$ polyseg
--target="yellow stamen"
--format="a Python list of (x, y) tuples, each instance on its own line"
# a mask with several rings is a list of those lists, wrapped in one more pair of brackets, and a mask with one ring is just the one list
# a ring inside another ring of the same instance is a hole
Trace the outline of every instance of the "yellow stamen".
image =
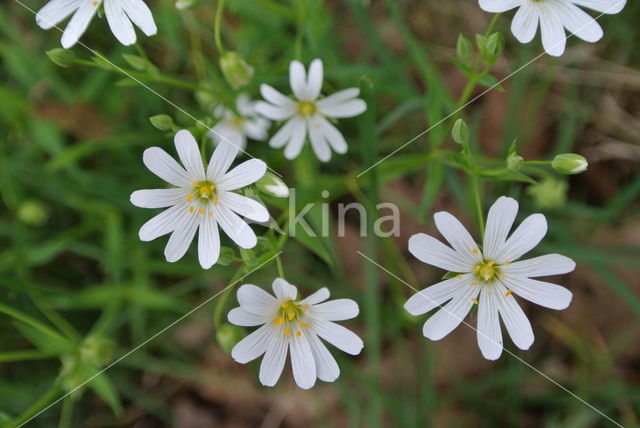
[(493, 294), (493, 291), (489, 291), (488, 294), (488, 296), (493, 296), (494, 292)]
[(471, 285), (474, 286), (472, 285), (477, 285), (478, 283), (478, 281), (474, 281), (469, 284)]
[(458, 274), (457, 273), (456, 278), (461, 278), (463, 275), (462, 274)]
[(296, 333), (295, 333), (297, 337), (300, 337), (301, 335), (301, 331), (296, 331)]
[(198, 212), (201, 214), (204, 214), (205, 212), (205, 210), (201, 208), (199, 210), (198, 208)]
[(505, 275), (504, 274), (500, 274), (499, 277), (499, 279), (503, 280), (504, 278), (505, 280)]
[(283, 331), (284, 335), (286, 336), (290, 336), (291, 334), (291, 329), (289, 328), (285, 328)]
[(307, 328), (309, 327), (309, 324), (301, 321), (299, 322), (298, 323), (298, 324), (300, 327)]
[(285, 321), (285, 319), (281, 317), (278, 317), (272, 322), (276, 325), (280, 325), (284, 323)]
[(189, 213), (193, 213), (195, 209), (195, 207), (191, 206), (188, 208)]
[(475, 298), (471, 298), (472, 302), (475, 304), (479, 304), (478, 300)]
[(512, 290), (507, 290), (504, 294), (505, 297), (507, 297), (511, 295), (512, 294)]
[(472, 252), (474, 254), (478, 254), (479, 253), (478, 249), (473, 249)]
[(290, 321), (294, 319), (296, 316), (295, 312), (288, 312), (287, 316)]

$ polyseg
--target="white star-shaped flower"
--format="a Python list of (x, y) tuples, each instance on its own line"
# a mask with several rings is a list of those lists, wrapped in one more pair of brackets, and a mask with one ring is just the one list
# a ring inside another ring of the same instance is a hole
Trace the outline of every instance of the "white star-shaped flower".
[(259, 379), (264, 386), (272, 386), (276, 384), (283, 370), (288, 352), (291, 356), (291, 364), (295, 381), (300, 388), (308, 389), (314, 386), (316, 378), (326, 382), (335, 381), (339, 376), (340, 370), (334, 358), (320, 338), (349, 354), (358, 355), (363, 347), (363, 342), (356, 334), (334, 322), (355, 318), (359, 312), (357, 303), (349, 299), (338, 299), (325, 302), (330, 294), (327, 288), (322, 288), (305, 299), (299, 301), (296, 287), (281, 278), (276, 278), (272, 285), (275, 297), (257, 286), (248, 284), (238, 288), (237, 296), (240, 306), (229, 312), (228, 319), (232, 324), (249, 327), (261, 326), (238, 343), (232, 350), (232, 358), (243, 365), (265, 354), (260, 367)]
[(250, 138), (257, 141), (263, 141), (267, 138), (270, 125), (270, 121), (262, 117), (258, 116), (255, 110), (255, 102), (251, 100), (247, 94), (240, 94), (236, 99), (236, 112), (219, 105), (214, 111), (214, 117), (221, 119), (209, 132), (209, 135), (216, 144), (222, 141), (228, 141), (237, 146), (239, 150), (244, 151), (247, 145), (247, 139)]
[(495, 13), (504, 12), (515, 8), (519, 8), (512, 22), (511, 29), (516, 38), (523, 43), (529, 43), (535, 36), (539, 25), (541, 29), (542, 41), (545, 51), (551, 56), (561, 56), (565, 50), (566, 38), (565, 30), (588, 42), (595, 42), (601, 39), (603, 35), (602, 29), (595, 19), (577, 6), (582, 6), (601, 13), (612, 14), (618, 14), (624, 7), (627, 0), (479, 0), (481, 8), (486, 11)]
[(219, 144), (212, 155), (209, 164), (205, 167), (195, 138), (187, 130), (180, 130), (175, 137), (175, 146), (184, 168), (177, 163), (169, 154), (159, 147), (152, 147), (145, 150), (143, 160), (148, 169), (174, 187), (167, 189), (139, 190), (132, 193), (130, 200), (134, 205), (144, 208), (169, 208), (151, 219), (140, 228), (139, 235), (141, 240), (150, 241), (164, 235), (172, 233), (164, 252), (167, 261), (174, 262), (183, 257), (198, 231), (198, 255), (201, 266), (206, 269), (214, 265), (218, 259), (220, 251), (220, 240), (218, 226), (239, 246), (246, 249), (252, 248), (258, 243), (255, 233), (240, 216), (258, 222), (265, 222), (270, 218), (266, 208), (257, 201), (234, 192), (259, 180), (266, 173), (266, 163), (257, 159), (248, 160), (228, 171), (238, 152), (237, 148), (227, 143)]
[(285, 147), (284, 154), (287, 159), (294, 159), (299, 155), (308, 135), (313, 152), (324, 163), (331, 159), (331, 151), (341, 154), (347, 153), (347, 144), (342, 134), (327, 118), (332, 119), (354, 117), (366, 111), (366, 103), (359, 98), (359, 88), (351, 88), (340, 91), (327, 97), (321, 98), (321, 92), (323, 81), (323, 65), (321, 59), (315, 59), (311, 63), (307, 74), (302, 63), (295, 61), (291, 61), (289, 77), (294, 99), (282, 94), (267, 84), (261, 85), (261, 94), (267, 102), (258, 101), (255, 109), (265, 117), (277, 121), (287, 121), (268, 143), (274, 148)]
[(458, 274), (454, 277), (433, 285), (412, 296), (405, 304), (405, 309), (413, 315), (420, 315), (444, 305), (424, 323), (423, 334), (431, 340), (440, 340), (456, 328), (471, 309), (474, 304), (478, 304), (477, 338), (480, 349), (484, 357), (491, 360), (498, 359), (504, 349), (499, 318), (501, 318), (514, 344), (525, 351), (534, 343), (534, 335), (529, 321), (516, 301), (514, 295), (548, 308), (559, 310), (569, 306), (573, 294), (564, 287), (532, 278), (568, 273), (575, 269), (575, 262), (569, 258), (558, 254), (551, 254), (518, 261), (523, 255), (531, 250), (542, 240), (547, 230), (546, 218), (541, 214), (534, 214), (525, 219), (515, 231), (508, 237), (518, 211), (518, 204), (513, 198), (501, 197), (491, 207), (488, 215), (482, 250), (478, 246), (463, 225), (451, 213), (439, 212), (434, 217), (437, 228), (452, 247), (446, 245), (426, 234), (414, 234), (409, 241), (409, 251), (421, 261)]
[[(73, 46), (84, 33), (103, 0), (52, 0), (36, 14), (36, 22), (43, 29), (51, 29), (69, 16), (73, 15), (63, 34), (61, 42), (63, 47), (67, 49)], [(133, 24), (140, 28), (148, 37), (157, 34), (157, 28), (150, 10), (142, 0), (104, 0), (104, 7), (106, 18), (115, 37), (124, 45), (133, 45), (136, 41), (136, 35)]]

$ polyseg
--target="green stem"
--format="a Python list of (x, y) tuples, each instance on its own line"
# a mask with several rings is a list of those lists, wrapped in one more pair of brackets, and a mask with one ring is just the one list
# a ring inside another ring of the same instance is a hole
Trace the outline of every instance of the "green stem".
[(225, 0), (218, 0), (214, 24), (214, 33), (215, 43), (220, 55), (224, 55), (225, 51), (222, 43), (221, 36), (221, 24), (224, 8), (224, 4)]
[(30, 420), (32, 417), (40, 412), (56, 399), (61, 390), (60, 381), (55, 381), (53, 385), (33, 404), (12, 422), (17, 426), (19, 426)]
[(20, 350), (16, 351), (0, 352), (0, 363), (12, 362), (32, 360), (38, 360), (43, 359), (54, 358), (58, 356), (58, 352), (43, 352), (35, 350)]
[(59, 423), (59, 428), (68, 428), (72, 426), (73, 408), (75, 404), (73, 396), (66, 396), (63, 401), (62, 406)]
[(484, 218), (484, 213), (481, 198), (480, 184), (480, 180), (477, 175), (473, 174), (469, 174), (473, 196), (474, 204), (479, 228), (481, 237), (484, 238), (485, 223)]
[(282, 261), (279, 255), (277, 256), (276, 257), (276, 265), (278, 274), (280, 278), (285, 279), (284, 269), (283, 266)]
[(551, 165), (552, 163), (552, 161), (539, 160), (533, 160), (529, 161), (525, 161), (524, 164), (527, 165)]

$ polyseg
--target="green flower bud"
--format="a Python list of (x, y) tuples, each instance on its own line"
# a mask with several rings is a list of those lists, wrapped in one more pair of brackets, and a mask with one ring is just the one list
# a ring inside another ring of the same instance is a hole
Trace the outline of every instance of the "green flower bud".
[(289, 190), (287, 186), (282, 179), (269, 171), (267, 171), (263, 177), (256, 183), (256, 187), (263, 193), (269, 196), (280, 198), (287, 198), (289, 195)]
[(64, 67), (68, 67), (74, 64), (76, 59), (76, 55), (73, 51), (61, 48), (56, 48), (46, 52), (47, 55), (52, 62), (59, 66)]
[(463, 60), (468, 60), (472, 54), (473, 48), (471, 42), (461, 34), (460, 34), (457, 41), (456, 50), (458, 57)]
[(559, 173), (568, 175), (581, 173), (587, 170), (588, 162), (586, 158), (580, 155), (572, 153), (567, 153), (558, 155), (553, 159), (552, 164), (553, 169)]
[(173, 120), (170, 116), (164, 114), (160, 114), (156, 115), (150, 117), (149, 119), (152, 125), (156, 128), (161, 131), (168, 131), (178, 129)]
[(563, 207), (566, 203), (567, 198), (568, 184), (563, 180), (559, 180), (555, 178), (546, 178), (538, 183), (528, 186), (527, 193), (533, 200), (535, 206), (540, 209), (554, 209)]
[(240, 54), (233, 52), (225, 52), (220, 60), (220, 67), (225, 78), (232, 88), (237, 89), (249, 83), (253, 77), (254, 71), (253, 67), (246, 63)]
[(243, 335), (242, 329), (236, 326), (225, 323), (217, 328), (215, 333), (217, 341), (222, 349), (228, 353), (230, 353), (233, 347), (242, 339)]
[(452, 131), (452, 137), (455, 142), (459, 144), (464, 146), (468, 144), (469, 138), (469, 129), (466, 123), (463, 119), (458, 119), (454, 124)]
[(523, 157), (514, 153), (508, 156), (506, 161), (507, 167), (509, 170), (515, 173), (519, 172), (524, 165), (524, 161)]

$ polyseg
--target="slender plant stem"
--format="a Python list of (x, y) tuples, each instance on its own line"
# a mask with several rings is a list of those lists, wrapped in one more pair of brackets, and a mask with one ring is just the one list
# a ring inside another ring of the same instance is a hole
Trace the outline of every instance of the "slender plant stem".
[(469, 175), (472, 190), (474, 203), (478, 225), (481, 237), (484, 238), (485, 223), (484, 218), (484, 213), (482, 204), (481, 195), (480, 180), (478, 176), (474, 174)]
[(40, 398), (21, 414), (13, 421), (14, 425), (18, 426), (22, 424), (44, 409), (51, 403), (55, 400), (61, 391), (61, 385), (58, 379)]
[(551, 165), (552, 163), (552, 161), (544, 160), (532, 160), (528, 161), (525, 161), (524, 164), (527, 165)]
[(59, 423), (59, 428), (68, 428), (72, 426), (73, 410), (75, 402), (73, 396), (66, 396), (63, 401), (62, 406)]
[(223, 55), (225, 52), (222, 42), (221, 35), (221, 24), (224, 8), (225, 0), (218, 0), (215, 17), (214, 26), (214, 33), (215, 43), (220, 55)]
[(278, 255), (276, 258), (276, 265), (278, 274), (280, 278), (285, 279), (284, 269), (283, 266), (282, 261), (280, 256)]

